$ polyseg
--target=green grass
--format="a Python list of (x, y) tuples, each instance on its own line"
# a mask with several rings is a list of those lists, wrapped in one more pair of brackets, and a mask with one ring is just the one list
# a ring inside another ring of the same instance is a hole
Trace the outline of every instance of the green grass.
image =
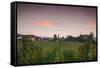
[(47, 63), (51, 63), (66, 62), (81, 61), (89, 61), (96, 60), (96, 44), (82, 42), (78, 42), (64, 41), (39, 41), (33, 40), (35, 41), (29, 40), (17, 40), (17, 64), (21, 65), (22, 64), (37, 64), (42, 63), (40, 64), (44, 63), (42, 64)]

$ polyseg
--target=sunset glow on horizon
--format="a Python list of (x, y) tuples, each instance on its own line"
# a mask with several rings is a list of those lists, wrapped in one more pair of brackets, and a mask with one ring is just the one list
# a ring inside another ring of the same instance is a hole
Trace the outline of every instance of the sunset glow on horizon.
[(17, 24), (18, 24), (17, 27), (17, 33), (22, 34), (26, 34), (24, 35), (30, 34), (37, 35), (35, 36), (48, 37), (53, 37), (54, 34), (59, 34), (61, 38), (63, 35), (63, 37), (67, 37), (69, 35), (75, 36), (79, 36), (81, 33), (84, 34), (90, 34), (90, 32), (93, 32), (95, 37), (96, 37), (96, 8), (94, 7), (84, 7), (68, 6), (61, 6), (49, 5), (45, 5), (29, 4), (18, 4), (17, 13), (18, 11), (17, 16), (17, 21), (18, 19)]
[(38, 26), (47, 27), (51, 27), (54, 26), (50, 23), (52, 22), (46, 21), (34, 21), (36, 22), (32, 22), (33, 27), (34, 26)]

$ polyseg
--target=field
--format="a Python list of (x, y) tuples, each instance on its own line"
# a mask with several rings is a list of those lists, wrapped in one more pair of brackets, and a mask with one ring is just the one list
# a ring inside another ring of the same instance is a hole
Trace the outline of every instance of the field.
[(18, 65), (29, 64), (39, 64), (52, 63), (67, 62), (83, 61), (91, 61), (96, 60), (96, 44), (84, 42), (80, 42), (64, 41), (50, 41), (34, 40), (17, 40), (17, 63)]

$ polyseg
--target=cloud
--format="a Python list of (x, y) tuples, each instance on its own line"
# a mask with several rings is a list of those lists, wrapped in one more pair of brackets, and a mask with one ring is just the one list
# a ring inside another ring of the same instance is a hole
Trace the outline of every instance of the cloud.
[(96, 22), (90, 22), (92, 23), (87, 23), (86, 29), (87, 28), (91, 28), (89, 29), (93, 28), (96, 28)]
[(83, 29), (86, 30), (92, 30), (96, 29), (96, 22), (90, 22), (86, 23), (86, 24)]
[(54, 25), (49, 21), (34, 21), (36, 22), (32, 22), (33, 27), (34, 26), (38, 26), (47, 27), (52, 27)]

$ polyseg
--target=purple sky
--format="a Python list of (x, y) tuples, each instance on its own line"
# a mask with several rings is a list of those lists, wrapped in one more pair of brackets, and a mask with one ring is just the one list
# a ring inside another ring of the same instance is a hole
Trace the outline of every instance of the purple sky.
[(59, 34), (61, 38), (62, 36), (67, 37), (67, 35), (78, 36), (79, 36), (82, 31), (82, 34), (90, 34), (88, 33), (93, 32), (95, 37), (96, 35), (96, 8), (90, 7), (83, 7), (67, 6), (63, 6), (49, 5), (45, 5), (29, 4), (18, 4), (17, 7), (17, 33), (22, 34), (33, 34), (37, 36), (40, 36), (53, 37), (54, 34)]

